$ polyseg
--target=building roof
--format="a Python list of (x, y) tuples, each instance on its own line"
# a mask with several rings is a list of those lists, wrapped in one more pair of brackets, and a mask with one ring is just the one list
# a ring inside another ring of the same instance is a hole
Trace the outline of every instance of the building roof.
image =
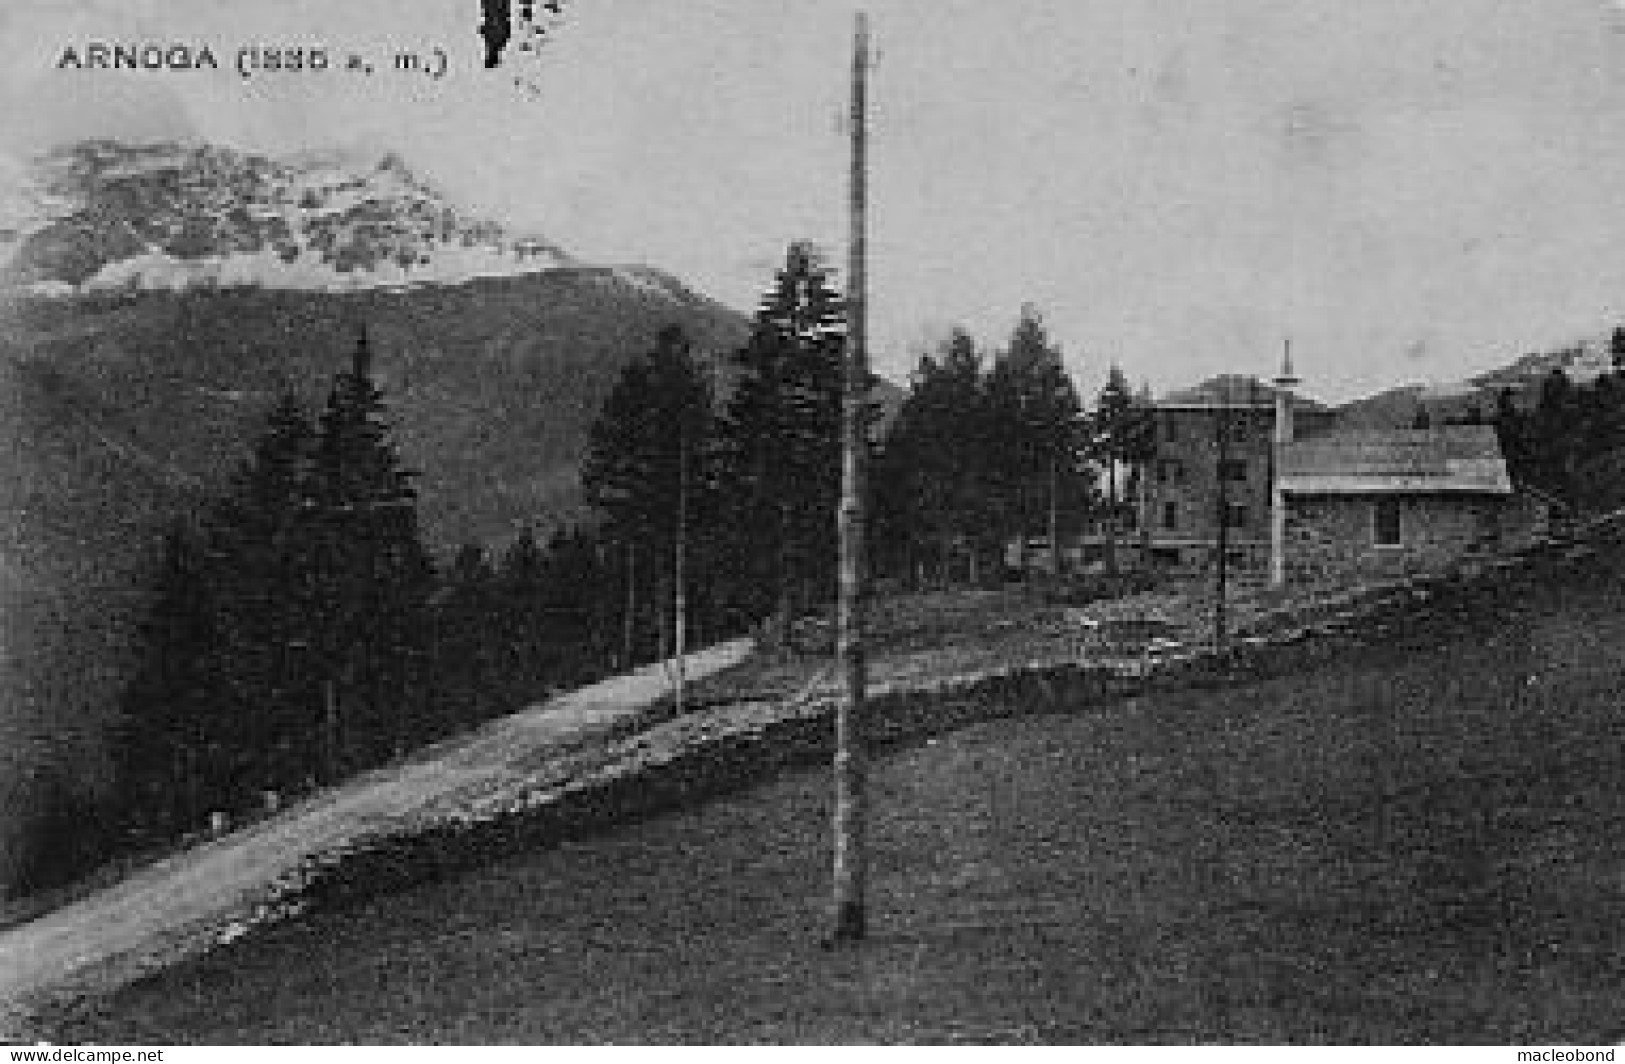
[[(1264, 407), (1273, 408), (1278, 391), (1274, 386), (1253, 376), (1237, 374), (1222, 374), (1192, 387), (1171, 391), (1155, 403), (1159, 409), (1202, 409)], [(1319, 412), (1328, 410), (1322, 404), (1294, 393), (1289, 393), (1293, 410)]]
[(1512, 485), (1493, 425), (1453, 425), (1427, 429), (1387, 429), (1343, 430), (1295, 442), (1282, 448), (1277, 462), (1278, 485), (1283, 492), (1303, 494), (1337, 494), (1373, 492), (1510, 494)]

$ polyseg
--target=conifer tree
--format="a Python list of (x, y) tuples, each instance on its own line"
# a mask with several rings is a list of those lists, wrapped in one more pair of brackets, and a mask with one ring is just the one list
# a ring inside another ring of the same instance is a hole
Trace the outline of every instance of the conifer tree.
[(414, 719), (423, 708), (410, 697), (426, 651), (429, 600), (434, 571), (418, 534), (412, 473), (403, 468), (390, 436), (382, 395), (372, 379), (370, 346), (363, 330), (349, 369), (337, 375), (321, 418), (312, 468), (311, 492), (316, 530), (315, 585), (319, 616), (316, 645), (329, 703), (327, 725), (329, 752), (338, 762), (375, 762), (412, 740), (421, 725)]
[(996, 360), (988, 376), (987, 389), (991, 451), (1004, 492), (1005, 512), (1009, 515), (1004, 538), (1016, 538), (1025, 564), (1025, 540), (1048, 521), (1053, 565), (1058, 558), (1059, 547), (1056, 523), (1060, 492), (1078, 476), (1077, 449), (1081, 403), (1058, 349), (1051, 341), (1036, 307), (1025, 305), (1007, 347)]
[[(987, 460), (982, 359), (972, 337), (962, 328), (954, 328), (936, 354), (923, 355), (911, 382), (911, 389), (874, 467), (877, 532), (889, 542), (881, 544), (907, 559), (923, 550), (934, 558), (939, 575), (949, 576), (956, 551), (966, 556), (973, 571), (992, 509), (988, 496), (990, 474)], [(876, 551), (878, 558), (886, 558), (887, 551)]]
[(1506, 459), (1513, 480), (1518, 483), (1526, 482), (1529, 475), (1529, 466), (1525, 419), (1515, 402), (1513, 388), (1503, 387), (1497, 392), (1496, 409), (1493, 421), (1501, 450)]
[(605, 536), (619, 545), (628, 561), (627, 629), (635, 634), (642, 618), (657, 617), (654, 629), (668, 632), (675, 566), (680, 539), (686, 539), (691, 497), (702, 484), (701, 461), (708, 451), (712, 403), (710, 387), (681, 327), (662, 329), (652, 350), (627, 366), (592, 428), (581, 480), (589, 501), (607, 514)]
[(311, 476), (316, 437), (309, 417), (294, 395), (284, 392), (268, 416), (266, 428), (209, 518), (207, 545), (214, 639), (210, 647), (211, 696), (234, 723), (224, 741), (243, 791), (295, 788), (310, 772), (321, 695), (310, 679), (316, 627), (316, 542)]
[(167, 540), (153, 611), (144, 629), (142, 664), (127, 694), (116, 746), (120, 790), (140, 827), (167, 832), (186, 830), (211, 810), (232, 811), (259, 804), (261, 790), (294, 790), (307, 780), (380, 757), (441, 729), (417, 691), (429, 650), (433, 571), (417, 533), (410, 479), (394, 452), (363, 336), (350, 370), (339, 375), (318, 428), (292, 395), (282, 395), (270, 413), (265, 430), (221, 497), (207, 507), (195, 537), (176, 531)]
[(460, 548), (444, 575), (433, 613), (432, 695), (441, 703), (432, 709), (440, 731), (450, 730), (501, 712), (507, 703), (501, 685), (507, 658), (499, 642), (507, 636), (498, 599), (499, 577), (484, 548), (475, 543)]
[(133, 680), (125, 690), (111, 745), (115, 774), (115, 802), (125, 827), (140, 834), (168, 835), (196, 823), (210, 797), (208, 782), (216, 776), (204, 761), (213, 730), (212, 679), (207, 672), (213, 641), (210, 604), (200, 554), (183, 529), (177, 525), (166, 534), (151, 605), (140, 629), (140, 657)]
[(555, 683), (571, 685), (599, 678), (610, 668), (620, 646), (620, 624), (624, 621), (615, 592), (625, 584), (613, 561), (614, 549), (594, 530), (577, 528), (557, 530), (547, 544), (541, 581), (543, 606), (557, 645), (557, 667), (552, 677)]
[(1580, 413), (1580, 402), (1573, 384), (1561, 368), (1553, 368), (1541, 382), (1538, 401), (1529, 425), (1533, 477), (1536, 483), (1566, 499), (1573, 497), (1573, 474), (1577, 464), (1579, 436), (1583, 423)]
[(1125, 374), (1114, 362), (1109, 369), (1108, 378), (1097, 398), (1089, 429), (1091, 446), (1095, 458), (1106, 463), (1107, 506), (1105, 515), (1106, 547), (1105, 563), (1108, 573), (1115, 574), (1117, 570), (1117, 537), (1120, 517), (1119, 466), (1134, 460), (1136, 424), (1136, 405)]
[[(723, 425), (721, 490), (727, 494), (732, 569), (752, 588), (770, 589), (776, 594), (779, 619), (786, 624), (806, 599), (827, 597), (833, 590), (835, 547), (834, 513), (840, 486), (841, 401), (843, 380), (844, 308), (812, 246), (799, 242), (789, 247), (784, 265), (756, 314), (749, 340), (735, 356), (740, 373)], [(767, 606), (766, 596), (754, 596), (757, 609)]]
[(494, 603), (498, 620), (492, 635), (501, 649), (503, 685), (508, 702), (519, 702), (534, 698), (544, 686), (552, 640), (546, 614), (549, 573), (548, 559), (532, 528), (527, 526), (516, 536), (503, 553), (495, 579)]

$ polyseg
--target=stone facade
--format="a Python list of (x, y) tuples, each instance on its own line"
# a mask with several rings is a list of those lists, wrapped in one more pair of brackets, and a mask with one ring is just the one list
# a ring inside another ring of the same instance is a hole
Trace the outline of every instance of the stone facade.
[[(1222, 492), (1231, 509), (1232, 522), (1228, 532), (1232, 545), (1268, 541), (1272, 415), (1268, 408), (1226, 410), (1158, 410), (1157, 415), (1158, 444), (1156, 457), (1150, 465), (1144, 512), (1156, 544), (1179, 545), (1209, 545), (1217, 539), (1221, 484), (1221, 455), (1226, 466)], [(1221, 431), (1229, 436), (1221, 445)]]
[[(1274, 458), (1275, 408), (1268, 388), (1260, 384), (1252, 390), (1257, 398), (1220, 405), (1160, 405), (1154, 412), (1156, 453), (1145, 468), (1145, 489), (1138, 503), (1138, 520), (1147, 527), (1153, 560), (1160, 565), (1202, 570), (1212, 565), (1218, 540), (1221, 497), (1230, 514), (1226, 538), (1232, 565), (1252, 570), (1266, 567), (1269, 554)], [(1331, 423), (1330, 413), (1307, 405), (1294, 414), (1301, 434), (1313, 434)], [(1235, 388), (1236, 397), (1246, 396), (1248, 389)]]
[[(1156, 452), (1144, 470), (1138, 509), (1151, 566), (1210, 571), (1217, 558), (1223, 509), (1228, 560), (1237, 571), (1266, 570), (1272, 582), (1383, 579), (1443, 569), (1465, 558), (1524, 546), (1545, 533), (1547, 505), (1512, 485), (1494, 428), (1483, 425), (1448, 425), (1425, 428), (1340, 428), (1334, 411), (1253, 378), (1230, 375), (1170, 395), (1153, 406)], [(1277, 381), (1283, 388), (1295, 382), (1288, 364)], [(1275, 498), (1285, 500), (1282, 524), (1276, 525)], [(1273, 550), (1276, 527), (1281, 531), (1279, 556)], [(1277, 435), (1277, 417), (1288, 416)]]
[[(1544, 507), (1526, 495), (1359, 493), (1291, 496), (1286, 503), (1286, 562), (1288, 581), (1339, 579), (1387, 579), (1442, 569), (1463, 558), (1525, 545), (1538, 535), (1544, 521)], [(1397, 507), (1399, 538), (1395, 544), (1379, 544), (1378, 506)]]

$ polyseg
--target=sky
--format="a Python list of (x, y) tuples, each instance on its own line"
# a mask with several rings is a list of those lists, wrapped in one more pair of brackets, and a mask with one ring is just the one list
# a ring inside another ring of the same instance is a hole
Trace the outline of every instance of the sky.
[[(995, 347), (1006, 339), (1023, 303), (1036, 304), (1085, 391), (1094, 391), (1111, 361), (1161, 392), (1221, 371), (1270, 374), (1289, 335), (1306, 392), (1337, 401), (1408, 382), (1446, 381), (1602, 332), (1625, 319), (1625, 6), (1613, 0), (868, 0), (879, 57), (871, 85), (871, 327), (877, 368), (898, 379), (953, 323)], [(792, 240), (812, 239), (844, 263), (847, 150), (844, 128), (853, 3), (816, 0), (565, 0), (566, 16), (534, 55), (511, 48), (501, 70), (481, 68), (477, 0), (7, 0), (0, 15), (0, 174), (53, 143), (90, 136), (204, 140), (273, 154), (336, 147), (396, 151), (458, 201), (548, 237), (587, 260), (652, 263), (740, 310), (750, 310)], [(240, 77), (229, 68), (240, 45), (321, 45), (385, 62), (393, 49), (445, 50), (447, 75), (331, 72)], [(222, 71), (57, 71), (61, 49), (94, 41), (209, 44)]]

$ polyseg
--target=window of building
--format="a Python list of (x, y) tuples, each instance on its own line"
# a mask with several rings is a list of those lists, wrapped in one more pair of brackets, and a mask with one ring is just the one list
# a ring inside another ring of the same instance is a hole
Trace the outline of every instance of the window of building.
[(1158, 479), (1160, 483), (1176, 484), (1184, 482), (1184, 468), (1182, 463), (1177, 460), (1165, 459), (1158, 463)]
[(1168, 531), (1175, 531), (1178, 527), (1178, 504), (1174, 502), (1166, 502), (1163, 507), (1163, 528)]
[(1245, 459), (1225, 459), (1219, 463), (1219, 476), (1222, 480), (1232, 482), (1245, 482), (1248, 476), (1247, 463)]
[(1248, 509), (1245, 504), (1235, 503), (1227, 503), (1225, 511), (1225, 521), (1227, 526), (1233, 528), (1245, 527), (1248, 517)]
[(1165, 442), (1172, 443), (1178, 442), (1179, 436), (1179, 430), (1177, 421), (1173, 416), (1169, 416), (1163, 421), (1164, 435)]
[(1375, 501), (1373, 509), (1373, 538), (1375, 546), (1392, 547), (1401, 545), (1400, 501), (1396, 498), (1383, 498)]

